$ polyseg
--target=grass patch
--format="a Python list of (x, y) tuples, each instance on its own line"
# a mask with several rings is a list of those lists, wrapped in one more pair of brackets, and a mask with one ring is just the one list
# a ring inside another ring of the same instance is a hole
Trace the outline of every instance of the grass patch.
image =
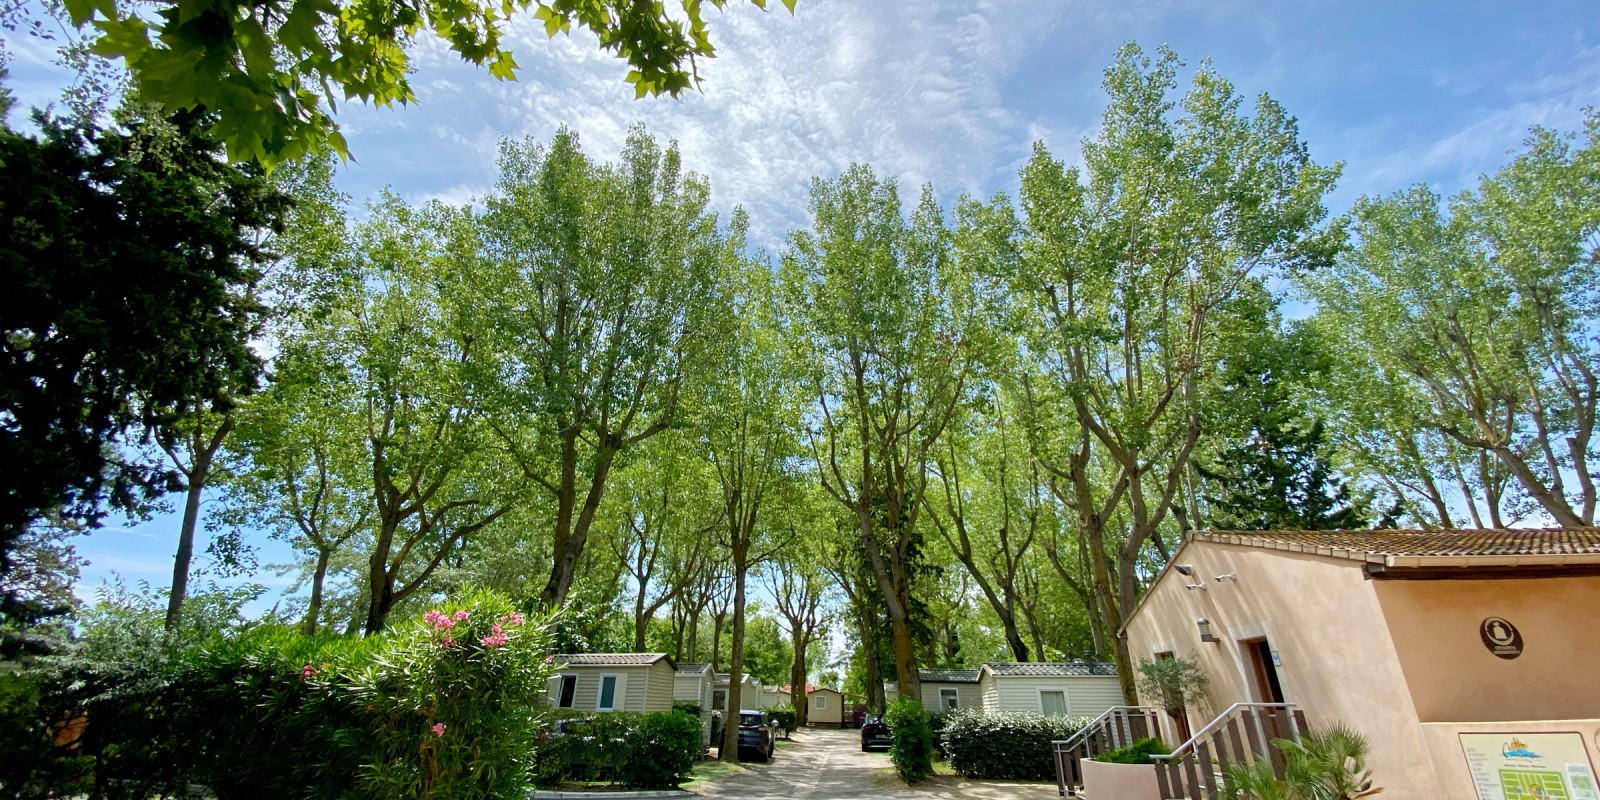
[(707, 759), (696, 762), (688, 780), (678, 788), (690, 791), (694, 791), (699, 788), (731, 775), (745, 771), (749, 768), (738, 762), (727, 762), (711, 759)]

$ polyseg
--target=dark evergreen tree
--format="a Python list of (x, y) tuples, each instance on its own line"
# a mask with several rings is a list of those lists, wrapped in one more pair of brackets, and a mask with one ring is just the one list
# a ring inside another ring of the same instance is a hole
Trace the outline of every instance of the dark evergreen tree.
[(1204, 480), (1207, 528), (1243, 530), (1326, 530), (1363, 528), (1369, 526), (1369, 499), (1356, 493), (1331, 461), (1332, 450), (1321, 421), (1312, 417), (1294, 395), (1294, 387), (1315, 381), (1317, 375), (1331, 367), (1320, 348), (1304, 329), (1276, 330), (1223, 364), (1227, 407), (1220, 412), (1230, 421), (1231, 435), (1219, 438), (1226, 443), (1209, 451), (1195, 466)]
[[(209, 121), (187, 112), (170, 119), (145, 119), (130, 114), (116, 131), (84, 129), (39, 117), (42, 134), (37, 139), (0, 128), (0, 304), (0, 459), (8, 476), (0, 490), (0, 576), (9, 570), (11, 548), (29, 526), (45, 516), (91, 526), (109, 508), (128, 509), (179, 484), (170, 470), (130, 457), (131, 445), (158, 435), (175, 410), (200, 400), (217, 407), (256, 380), (261, 364), (248, 346), (260, 318), (253, 295), (264, 256), (258, 244), (262, 233), (275, 227), (288, 202), (258, 172), (228, 165), (219, 147), (199, 134)], [(17, 610), (14, 592), (0, 598), (0, 619)]]

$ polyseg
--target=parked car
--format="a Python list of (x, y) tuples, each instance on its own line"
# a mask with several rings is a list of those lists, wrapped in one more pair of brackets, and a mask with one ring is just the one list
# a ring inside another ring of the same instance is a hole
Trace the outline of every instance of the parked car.
[(748, 752), (752, 759), (764, 762), (771, 760), (775, 749), (775, 738), (773, 729), (769, 723), (766, 712), (759, 710), (741, 710), (739, 720), (739, 756), (742, 761)]
[(869, 715), (864, 718), (861, 728), (861, 747), (863, 751), (869, 751), (876, 746), (889, 747), (892, 743), (892, 735), (889, 728), (880, 716)]

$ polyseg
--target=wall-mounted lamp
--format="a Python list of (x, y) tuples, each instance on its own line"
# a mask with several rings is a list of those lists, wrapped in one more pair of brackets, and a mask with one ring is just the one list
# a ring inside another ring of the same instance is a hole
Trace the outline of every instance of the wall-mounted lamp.
[(1200, 634), (1200, 640), (1205, 643), (1213, 643), (1220, 642), (1220, 639), (1213, 635), (1211, 631), (1211, 624), (1209, 620), (1204, 618), (1199, 618), (1196, 621)]
[(1237, 580), (1239, 576), (1234, 571), (1213, 577), (1218, 582), (1230, 580)]
[(1175, 570), (1180, 574), (1187, 577), (1194, 575), (1194, 570), (1192, 565), (1184, 564), (1173, 564)]
[(1201, 583), (1187, 584), (1184, 587), (1189, 590), (1193, 590), (1198, 589), (1203, 590), (1207, 590), (1207, 584), (1203, 581), (1199, 582)]

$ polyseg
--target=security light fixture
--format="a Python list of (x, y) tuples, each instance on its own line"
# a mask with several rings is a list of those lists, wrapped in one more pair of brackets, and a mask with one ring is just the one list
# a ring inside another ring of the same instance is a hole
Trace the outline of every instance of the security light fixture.
[(1234, 572), (1231, 572), (1216, 576), (1215, 575), (1214, 580), (1220, 582), (1230, 580), (1237, 580), (1239, 576)]
[(1188, 577), (1194, 575), (1194, 569), (1192, 565), (1184, 564), (1173, 564), (1174, 568), (1182, 575)]
[(1200, 634), (1200, 640), (1205, 643), (1213, 643), (1220, 642), (1220, 639), (1212, 634), (1210, 626), (1211, 624), (1209, 620), (1204, 618), (1199, 618), (1196, 621)]
[(1199, 589), (1200, 590), (1207, 590), (1207, 584), (1203, 581), (1198, 583), (1188, 584), (1184, 585), (1186, 589), (1191, 590)]

